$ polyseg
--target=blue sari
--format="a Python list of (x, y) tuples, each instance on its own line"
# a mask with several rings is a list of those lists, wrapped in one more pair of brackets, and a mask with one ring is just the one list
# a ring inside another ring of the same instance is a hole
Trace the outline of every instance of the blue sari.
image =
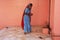
[[(31, 28), (30, 21), (30, 16), (28, 15), (24, 15), (24, 32), (31, 32)], [(25, 14), (30, 14), (31, 10), (28, 8), (25, 9)]]

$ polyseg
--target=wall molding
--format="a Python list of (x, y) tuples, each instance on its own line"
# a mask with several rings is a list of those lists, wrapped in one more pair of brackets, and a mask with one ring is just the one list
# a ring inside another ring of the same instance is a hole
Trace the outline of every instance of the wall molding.
[(52, 37), (60, 37), (60, 35), (52, 35)]

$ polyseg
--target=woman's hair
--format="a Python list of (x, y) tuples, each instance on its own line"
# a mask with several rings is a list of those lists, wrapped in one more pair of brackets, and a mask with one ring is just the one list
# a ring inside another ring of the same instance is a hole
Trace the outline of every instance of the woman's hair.
[(31, 6), (32, 6), (32, 3), (28, 4)]
[(28, 9), (29, 6), (33, 6), (32, 2), (31, 4), (30, 2), (27, 6)]

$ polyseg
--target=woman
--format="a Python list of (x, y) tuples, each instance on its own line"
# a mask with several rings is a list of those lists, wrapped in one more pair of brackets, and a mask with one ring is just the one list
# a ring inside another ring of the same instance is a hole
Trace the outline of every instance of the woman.
[(22, 24), (21, 22), (22, 27), (24, 30), (24, 34), (30, 33), (31, 31), (31, 24), (30, 26), (31, 18), (31, 14), (32, 16), (31, 11), (32, 7), (32, 3), (31, 3), (29, 4), (28, 4), (24, 11), (22, 19)]

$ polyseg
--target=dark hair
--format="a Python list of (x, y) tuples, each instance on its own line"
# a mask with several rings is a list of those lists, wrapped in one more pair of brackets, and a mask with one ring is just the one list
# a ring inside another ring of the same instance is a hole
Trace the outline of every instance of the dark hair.
[(27, 7), (32, 6), (32, 3), (29, 3), (26, 8), (29, 8)]
[(32, 6), (32, 3), (29, 3), (30, 6)]

